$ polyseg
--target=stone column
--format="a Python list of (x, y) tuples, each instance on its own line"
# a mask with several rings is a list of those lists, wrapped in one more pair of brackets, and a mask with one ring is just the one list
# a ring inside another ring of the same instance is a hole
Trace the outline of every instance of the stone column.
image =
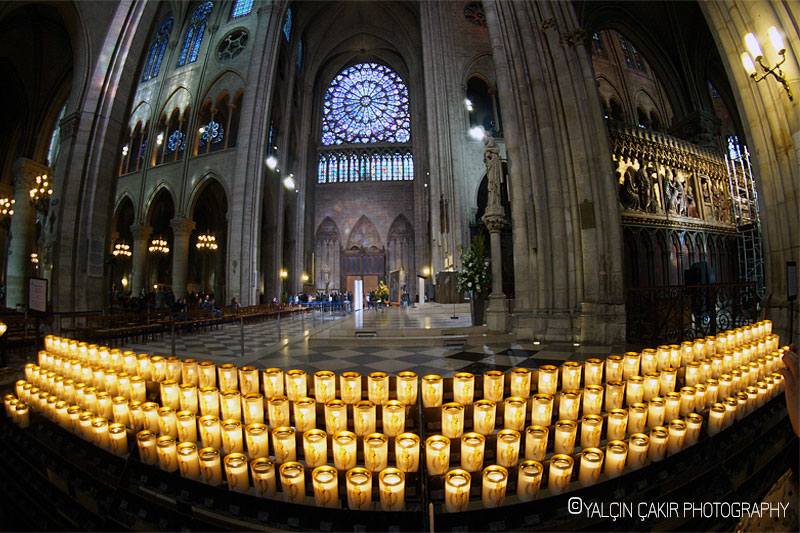
[(176, 299), (184, 297), (187, 291), (188, 261), (188, 256), (191, 233), (195, 226), (195, 222), (187, 218), (175, 218), (170, 221), (173, 231), (172, 258), (172, 289)]
[(148, 242), (152, 231), (152, 227), (142, 224), (134, 224), (130, 227), (133, 239), (132, 248), (132, 274), (131, 293), (133, 297), (138, 296), (142, 289), (145, 288), (145, 281)]
[(6, 303), (7, 307), (13, 308), (18, 304), (27, 304), (27, 285), (26, 274), (29, 262), (29, 256), (35, 244), (36, 211), (30, 203), (29, 191), (35, 182), (35, 177), (39, 175), (52, 175), (52, 170), (48, 167), (27, 158), (19, 158), (13, 165), (12, 169), (14, 180), (15, 213), (11, 222), (11, 238), (7, 271), (7, 282)]

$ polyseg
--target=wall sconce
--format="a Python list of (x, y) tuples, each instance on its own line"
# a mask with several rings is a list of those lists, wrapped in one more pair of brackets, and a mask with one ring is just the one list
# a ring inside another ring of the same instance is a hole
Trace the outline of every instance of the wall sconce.
[(296, 185), (293, 174), (289, 174), (283, 179), (283, 183), (285, 187), (289, 190), (296, 191)]
[[(768, 33), (773, 47), (781, 59), (773, 67), (768, 67), (762, 60), (764, 56), (760, 46), (759, 42), (754, 33), (748, 33), (744, 38), (749, 54), (746, 52), (742, 53), (741, 57), (743, 65), (749, 76), (757, 83), (765, 79), (768, 75), (772, 75), (778, 82), (782, 84), (787, 93), (789, 100), (793, 102), (793, 96), (787, 81), (780, 67), (786, 61), (784, 42), (779, 30), (774, 26), (769, 28)], [(764, 73), (757, 78), (757, 71), (753, 58), (759, 65)]]
[(32, 263), (38, 267), (39, 260), (38, 255), (37, 253), (31, 253), (30, 255), (30, 259), (31, 263)]
[(278, 161), (276, 157), (272, 155), (271, 155), (266, 158), (265, 163), (267, 167), (271, 170), (275, 170), (277, 169)]
[(35, 177), (35, 184), (29, 191), (31, 205), (39, 212), (45, 215), (48, 211), (50, 198), (53, 192), (50, 186), (47, 175), (43, 175)]
[(424, 277), (426, 277), (430, 275), (430, 271), (431, 272), (429, 267), (425, 267), (422, 269), (422, 273)]
[(303, 273), (301, 277), (302, 281), (304, 282), (308, 282), (310, 278), (309, 278), (308, 274)]
[(288, 272), (284, 269), (283, 268), (280, 272), (280, 275), (281, 279), (286, 279), (288, 276)]

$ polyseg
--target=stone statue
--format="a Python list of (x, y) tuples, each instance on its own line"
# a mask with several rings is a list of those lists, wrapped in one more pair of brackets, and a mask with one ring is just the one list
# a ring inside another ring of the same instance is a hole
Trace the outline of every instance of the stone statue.
[(653, 188), (645, 166), (641, 165), (636, 175), (636, 188), (638, 193), (639, 205), (639, 209), (647, 213), (654, 213), (653, 198)]
[(635, 172), (633, 167), (628, 167), (624, 174), (623, 181), (618, 185), (619, 193), (618, 191), (619, 200), (623, 208), (627, 209), (636, 210), (640, 208), (640, 200), (635, 187)]
[(694, 190), (691, 184), (687, 184), (686, 189), (687, 216), (694, 218), (700, 218), (694, 196)]
[(488, 187), (487, 211), (493, 208), (501, 208), (501, 196), (500, 187), (504, 180), (503, 173), (502, 164), (499, 153), (499, 150), (491, 134), (485, 133), (483, 139), (485, 148), (484, 155), (484, 162), (486, 167)]
[(676, 179), (674, 184), (676, 195), (676, 210), (677, 214), (682, 216), (686, 216), (686, 202), (684, 185), (680, 180)]
[(664, 186), (665, 192), (665, 207), (668, 213), (673, 214), (678, 214), (679, 204), (679, 192), (676, 181), (673, 174), (672, 169), (667, 169)]

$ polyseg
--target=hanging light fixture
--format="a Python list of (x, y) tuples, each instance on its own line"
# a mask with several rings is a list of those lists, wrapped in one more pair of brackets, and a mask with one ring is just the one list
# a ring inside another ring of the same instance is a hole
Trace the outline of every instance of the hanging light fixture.
[(36, 183), (29, 191), (31, 205), (39, 212), (44, 214), (48, 211), (51, 196), (53, 192), (49, 183), (47, 175), (40, 175), (35, 178)]
[(168, 244), (166, 240), (160, 238), (156, 238), (151, 241), (151, 245), (148, 249), (149, 252), (155, 253), (159, 253), (168, 254), (170, 250)]
[(210, 251), (217, 250), (218, 246), (213, 235), (209, 234), (202, 234), (198, 236), (198, 240), (196, 244), (196, 249), (203, 251)]
[(131, 257), (132, 253), (130, 249), (130, 245), (122, 241), (115, 243), (112, 253), (113, 256), (117, 257), (122, 256), (127, 257)]

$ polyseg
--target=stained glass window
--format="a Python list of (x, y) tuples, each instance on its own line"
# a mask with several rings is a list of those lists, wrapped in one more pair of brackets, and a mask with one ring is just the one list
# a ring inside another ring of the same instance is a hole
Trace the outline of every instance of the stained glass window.
[(166, 49), (174, 22), (174, 17), (171, 15), (161, 22), (157, 31), (156, 36), (150, 48), (142, 75), (141, 81), (143, 82), (157, 77)]
[(603, 58), (607, 56), (605, 52), (603, 43), (599, 34), (594, 32), (592, 39), (593, 47), (593, 53), (597, 56)]
[(179, 67), (197, 60), (199, 51), (207, 24), (207, 19), (213, 8), (213, 2), (207, 1), (202, 3), (196, 8), (192, 14), (190, 24), (186, 32), (178, 63)]
[(246, 16), (250, 14), (252, 10), (253, 4), (253, 0), (236, 0), (236, 1), (231, 12), (231, 19), (234, 19)]
[(283, 32), (285, 36), (287, 42), (289, 42), (291, 35), (292, 19), (292, 15), (291, 6), (287, 10), (286, 18), (283, 27)]
[(303, 46), (303, 42), (301, 39), (298, 45), (297, 60), (296, 65), (298, 70), (301, 70), (302, 60)]
[(50, 167), (55, 166), (60, 147), (60, 124), (65, 115), (66, 107), (66, 103), (61, 109), (56, 121), (51, 135), (46, 164)]
[(168, 154), (176, 151), (183, 151), (185, 148), (185, 134), (177, 129), (172, 132), (168, 138), (166, 146)]
[(215, 144), (224, 140), (224, 130), (222, 125), (212, 119), (209, 123), (205, 125), (199, 139), (199, 145), (204, 146), (208, 143)]

